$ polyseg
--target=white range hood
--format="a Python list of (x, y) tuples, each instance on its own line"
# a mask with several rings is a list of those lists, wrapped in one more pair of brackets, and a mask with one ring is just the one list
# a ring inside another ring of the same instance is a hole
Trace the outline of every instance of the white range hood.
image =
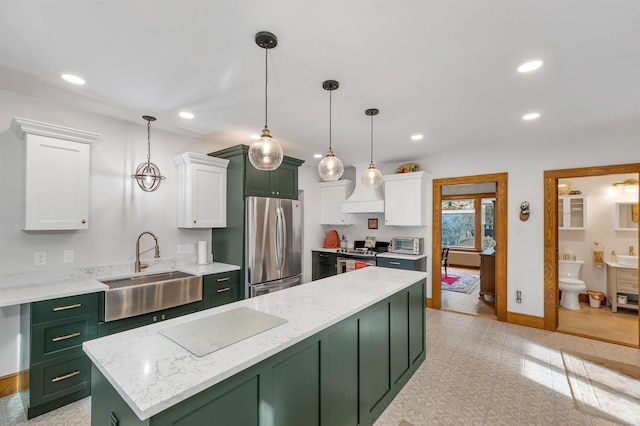
[(355, 185), (355, 189), (351, 196), (341, 204), (341, 213), (384, 213), (384, 198), (382, 194), (382, 188), (368, 188), (363, 185), (361, 178), (362, 174), (368, 169), (369, 163), (359, 163), (354, 165), (356, 170)]

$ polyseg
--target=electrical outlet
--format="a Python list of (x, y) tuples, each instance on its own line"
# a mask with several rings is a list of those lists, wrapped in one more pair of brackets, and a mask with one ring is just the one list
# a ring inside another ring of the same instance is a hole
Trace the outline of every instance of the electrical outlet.
[(74, 261), (74, 250), (64, 250), (63, 253), (63, 263), (73, 263)]
[(192, 244), (180, 244), (182, 245), (178, 245), (178, 254), (190, 254), (194, 253), (194, 245)]
[(518, 290), (517, 292), (516, 290), (516, 302), (518, 303), (522, 303), (522, 292)]
[(35, 255), (35, 265), (38, 266), (46, 265), (47, 263), (47, 256), (46, 252), (36, 252)]

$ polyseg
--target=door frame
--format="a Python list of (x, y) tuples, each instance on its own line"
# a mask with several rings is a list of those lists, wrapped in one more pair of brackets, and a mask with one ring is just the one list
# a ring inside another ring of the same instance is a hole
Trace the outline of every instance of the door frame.
[[(559, 308), (558, 287), (558, 194), (557, 186), (559, 179), (563, 179), (633, 173), (640, 174), (640, 163), (630, 163), (630, 164), (564, 169), (544, 171), (544, 294), (544, 329), (555, 331), (558, 326), (558, 312)], [(638, 232), (638, 247), (640, 247), (640, 232)], [(637, 319), (640, 324), (640, 311)], [(640, 203), (640, 191), (637, 199)]]
[(494, 215), (497, 225), (494, 230), (496, 243), (495, 264), (495, 298), (496, 316), (499, 321), (507, 321), (507, 207), (507, 191), (508, 173), (497, 173), (493, 174), (477, 175), (458, 177), (434, 179), (432, 183), (433, 187), (432, 244), (432, 295), (430, 307), (436, 309), (441, 309), (441, 221), (442, 187), (451, 185), (492, 183), (496, 184), (495, 196), (496, 200)]

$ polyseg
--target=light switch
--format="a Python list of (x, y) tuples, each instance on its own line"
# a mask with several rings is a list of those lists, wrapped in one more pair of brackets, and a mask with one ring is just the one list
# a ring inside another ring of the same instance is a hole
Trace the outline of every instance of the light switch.
[(63, 253), (63, 263), (73, 263), (74, 261), (74, 250), (64, 250)]

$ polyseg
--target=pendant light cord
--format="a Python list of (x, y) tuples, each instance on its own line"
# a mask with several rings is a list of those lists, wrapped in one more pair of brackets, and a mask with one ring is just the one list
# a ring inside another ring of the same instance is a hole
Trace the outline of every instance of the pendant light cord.
[(371, 157), (370, 162), (373, 163), (373, 115), (371, 115)]
[(148, 136), (147, 140), (148, 144), (147, 163), (150, 163), (150, 136), (151, 120), (148, 120), (147, 128), (148, 130)]
[(269, 49), (265, 48), (265, 129), (269, 128), (268, 127), (267, 125), (268, 103), (268, 54), (268, 50)]
[(332, 90), (329, 90), (330, 96), (330, 100), (329, 119), (329, 140), (330, 144), (329, 149), (332, 150)]

